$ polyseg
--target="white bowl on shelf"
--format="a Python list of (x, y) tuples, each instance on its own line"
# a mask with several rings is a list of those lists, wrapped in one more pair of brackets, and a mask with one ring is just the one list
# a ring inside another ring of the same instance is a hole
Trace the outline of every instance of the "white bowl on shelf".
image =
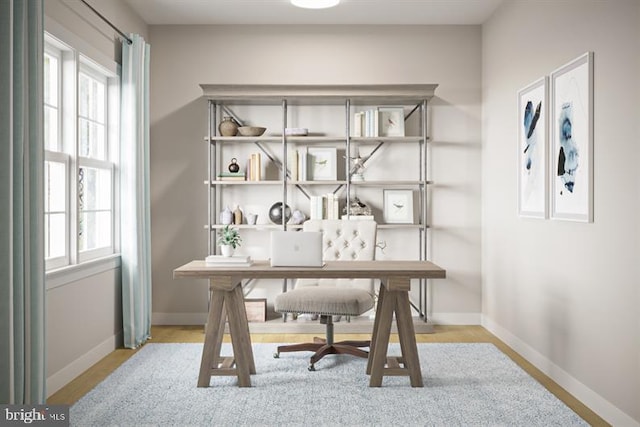
[(241, 126), (243, 127), (238, 127), (238, 130), (241, 136), (260, 136), (266, 131), (266, 127), (248, 126)]

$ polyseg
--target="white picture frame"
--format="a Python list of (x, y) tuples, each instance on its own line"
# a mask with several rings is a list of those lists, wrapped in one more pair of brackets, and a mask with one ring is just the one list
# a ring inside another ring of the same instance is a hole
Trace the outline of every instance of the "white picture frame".
[(545, 76), (535, 81), (518, 91), (518, 141), (517, 152), (518, 172), (517, 181), (518, 185), (517, 202), (519, 216), (523, 217), (544, 219), (548, 217), (548, 124), (548, 78)]
[(551, 73), (551, 154), (550, 182), (551, 186), (550, 215), (552, 219), (588, 222), (593, 222), (593, 52), (587, 52)]
[(309, 180), (316, 181), (337, 181), (337, 147), (308, 147), (307, 156), (307, 171)]
[(385, 223), (395, 223), (414, 224), (414, 206), (413, 208), (414, 191), (410, 189), (383, 189), (383, 216)]
[(403, 107), (379, 107), (378, 110), (379, 132), (378, 136), (385, 137), (405, 137), (404, 116), (404, 111)]

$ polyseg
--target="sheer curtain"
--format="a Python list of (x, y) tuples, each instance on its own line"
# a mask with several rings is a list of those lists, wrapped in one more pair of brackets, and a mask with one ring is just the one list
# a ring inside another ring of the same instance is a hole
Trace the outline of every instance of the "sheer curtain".
[(151, 288), (150, 204), (149, 185), (149, 62), (150, 47), (140, 35), (131, 35), (132, 45), (124, 40), (122, 53), (121, 108), (121, 151), (120, 158), (121, 176), (121, 241), (123, 320), (124, 346), (130, 348), (135, 348), (141, 345), (150, 337), (151, 319)]
[(44, 230), (43, 170), (44, 160), (43, 131), (43, 0), (1, 0), (0, 5), (0, 200), (0, 210), (0, 403), (17, 404), (43, 404), (46, 398), (45, 345)]

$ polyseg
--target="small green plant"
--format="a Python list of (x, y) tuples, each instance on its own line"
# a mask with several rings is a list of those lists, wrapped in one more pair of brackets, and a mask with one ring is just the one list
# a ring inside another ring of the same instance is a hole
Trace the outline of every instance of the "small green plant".
[(219, 245), (230, 245), (235, 249), (241, 245), (242, 240), (238, 230), (226, 224), (218, 233), (218, 241), (217, 241)]

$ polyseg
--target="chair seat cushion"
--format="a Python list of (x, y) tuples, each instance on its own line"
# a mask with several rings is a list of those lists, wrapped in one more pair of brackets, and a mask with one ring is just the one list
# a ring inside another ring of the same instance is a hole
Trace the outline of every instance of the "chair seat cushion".
[(286, 313), (306, 313), (324, 315), (334, 315), (357, 316), (362, 314), (369, 310), (373, 307), (374, 301), (373, 296), (365, 290), (356, 288), (345, 288), (339, 289), (328, 287), (303, 287), (278, 295), (275, 300), (274, 306), (275, 312)]

